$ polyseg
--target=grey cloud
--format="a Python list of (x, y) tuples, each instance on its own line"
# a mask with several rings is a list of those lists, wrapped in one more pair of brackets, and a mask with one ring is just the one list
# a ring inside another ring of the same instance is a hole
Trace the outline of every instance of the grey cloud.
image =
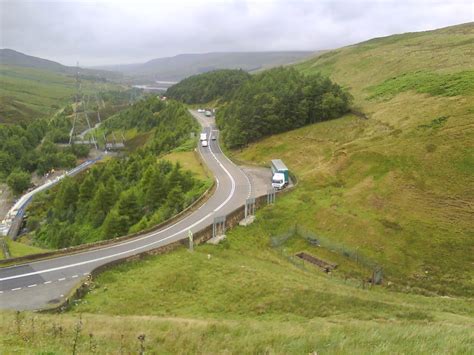
[(463, 0), (447, 2), (425, 0), (373, 1), (305, 1), (301, 0), (291, 1), (217, 1), (168, 0), (164, 1), (77, 1), (60, 0), (52, 1), (0, 0), (1, 47), (6, 47), (73, 65), (78, 60), (84, 65), (138, 62), (153, 58), (193, 52), (265, 50), (312, 50), (332, 48), (350, 44), (374, 37), (409, 31), (425, 30), (459, 23), (473, 21), (473, 2)]

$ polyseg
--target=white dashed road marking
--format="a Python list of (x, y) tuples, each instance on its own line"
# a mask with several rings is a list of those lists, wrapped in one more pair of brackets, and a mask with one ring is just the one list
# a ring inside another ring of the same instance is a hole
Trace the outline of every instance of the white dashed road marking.
[(33, 284), (26, 287), (30, 288), (38, 286), (36, 285), (38, 284)]

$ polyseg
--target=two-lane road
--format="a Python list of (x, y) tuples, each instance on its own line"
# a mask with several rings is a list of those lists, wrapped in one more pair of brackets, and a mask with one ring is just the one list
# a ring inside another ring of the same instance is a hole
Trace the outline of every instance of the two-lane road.
[(189, 230), (194, 233), (213, 223), (214, 217), (225, 215), (244, 204), (246, 198), (251, 195), (251, 186), (248, 177), (222, 153), (217, 141), (211, 139), (211, 131), (215, 130), (214, 120), (192, 111), (207, 133), (209, 138), (209, 147), (204, 148), (199, 145), (199, 150), (204, 161), (215, 176), (217, 184), (215, 192), (199, 209), (187, 215), (175, 223), (156, 231), (141, 235), (133, 239), (95, 249), (73, 254), (11, 267), (0, 269), (0, 308), (9, 309), (39, 309), (59, 302), (79, 281), (83, 276), (88, 274), (97, 267), (104, 264), (162, 246), (178, 240), (186, 238)]

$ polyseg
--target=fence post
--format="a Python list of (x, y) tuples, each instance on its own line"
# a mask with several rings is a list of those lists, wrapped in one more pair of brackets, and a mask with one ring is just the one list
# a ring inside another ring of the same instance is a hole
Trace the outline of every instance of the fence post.
[(271, 188), (267, 190), (267, 204), (274, 204), (275, 202), (276, 197), (276, 193), (274, 188)]
[(189, 249), (192, 253), (194, 244), (193, 239), (193, 234), (191, 230), (188, 231), (189, 247)]

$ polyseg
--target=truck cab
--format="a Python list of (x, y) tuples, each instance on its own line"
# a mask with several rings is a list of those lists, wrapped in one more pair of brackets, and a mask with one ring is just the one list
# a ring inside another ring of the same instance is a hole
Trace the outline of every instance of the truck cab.
[(280, 190), (284, 188), (286, 184), (285, 179), (285, 175), (282, 173), (274, 173), (272, 179), (272, 187), (278, 190)]
[(279, 159), (275, 159), (271, 161), (272, 179), (272, 187), (278, 190), (280, 190), (284, 188), (289, 182), (289, 173), (288, 169), (282, 161), (282, 160)]

